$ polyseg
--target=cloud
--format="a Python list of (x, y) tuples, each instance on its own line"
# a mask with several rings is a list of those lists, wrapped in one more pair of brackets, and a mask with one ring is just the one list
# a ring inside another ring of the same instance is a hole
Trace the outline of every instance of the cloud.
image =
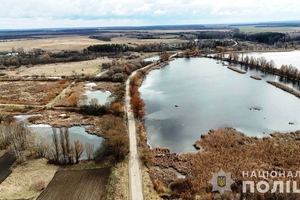
[(164, 15), (166, 12), (159, 9), (155, 11), (154, 14), (155, 15)]
[[(142, 25), (165, 24), (194, 23), (219, 23), (250, 22), (265, 21), (288, 20), (299, 20), (299, 11), (300, 2), (296, 0), (283, 1), (281, 0), (251, 0), (253, 1), (219, 0), (202, 1), (196, 0), (166, 0), (162, 1), (146, 0), (111, 0), (107, 1), (101, 0), (61, 0), (57, 1), (51, 0), (29, 0), (23, 1), (17, 0), (1, 1), (0, 14), (0, 28), (17, 28), (27, 23), (28, 28), (33, 27), (38, 27), (57, 24), (63, 26), (69, 26), (75, 24), (90, 26), (96, 21), (101, 22), (94, 25), (97, 26), (102, 24), (127, 25)], [(123, 24), (128, 21), (134, 23)], [(43, 25), (39, 22), (48, 22)]]

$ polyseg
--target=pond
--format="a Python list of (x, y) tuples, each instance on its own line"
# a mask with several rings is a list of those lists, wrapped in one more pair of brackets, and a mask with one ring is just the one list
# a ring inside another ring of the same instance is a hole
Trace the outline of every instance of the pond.
[[(294, 96), (271, 85), (264, 82), (267, 80), (278, 80), (277, 76), (267, 75), (259, 71), (247, 69), (247, 74), (240, 74), (228, 69), (221, 64), (217, 64), (216, 60), (204, 58), (182, 59), (177, 59), (162, 69), (151, 71), (147, 76), (140, 88), (141, 96), (145, 100), (147, 114), (144, 119), (148, 137), (148, 143), (153, 147), (167, 147), (173, 152), (179, 153), (196, 151), (193, 146), (195, 141), (200, 139), (201, 134), (206, 133), (211, 129), (216, 129), (222, 127), (233, 127), (249, 136), (256, 136), (260, 137), (265, 136), (276, 131), (286, 132), (300, 129), (300, 100)], [(259, 75), (264, 79), (260, 81), (250, 78), (250, 75)], [(288, 123), (293, 121), (293, 126)]]
[[(94, 150), (96, 150), (101, 147), (102, 141), (103, 143), (104, 138), (94, 135), (90, 134), (84, 130), (88, 127), (86, 126), (74, 126), (69, 128), (68, 129), (71, 143), (74, 144), (74, 141), (78, 140), (84, 144), (88, 143), (94, 145)], [(52, 141), (53, 134), (53, 130), (51, 126), (47, 124), (29, 124), (28, 127), (29, 128), (33, 131), (37, 133), (46, 134), (46, 138), (49, 139), (50, 144)], [(37, 115), (19, 115), (14, 117), (18, 120), (25, 121), (26, 121), (27, 118), (31, 116), (42, 116), (39, 114)], [(85, 150), (82, 155), (81, 159), (86, 159), (87, 157)], [(56, 132), (59, 136), (60, 131), (59, 128), (54, 128), (56, 129)]]
[[(97, 99), (99, 104), (103, 105), (108, 102), (109, 98), (111, 94), (111, 92), (107, 91), (96, 90), (92, 90), (93, 85), (94, 86), (97, 86), (96, 83), (87, 83), (85, 86), (85, 91), (84, 95), (88, 96), (87, 97), (86, 103), (88, 103), (92, 100), (91, 99), (95, 98)], [(83, 104), (82, 100), (81, 103), (82, 104)]]
[(160, 58), (160, 56), (154, 56), (152, 57), (150, 57), (143, 60), (145, 61), (158, 61)]

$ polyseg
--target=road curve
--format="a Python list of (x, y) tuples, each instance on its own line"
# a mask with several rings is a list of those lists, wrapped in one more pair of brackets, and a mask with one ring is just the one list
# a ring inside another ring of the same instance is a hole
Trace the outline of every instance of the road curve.
[[(137, 72), (137, 71), (145, 69), (151, 67), (156, 64), (156, 62), (135, 71), (129, 76), (126, 82), (125, 104), (125, 111), (127, 115), (128, 123), (129, 139), (130, 145), (129, 166), (129, 179), (130, 199), (133, 200), (143, 200), (142, 177), (141, 170), (137, 148), (136, 131), (136, 127), (134, 115), (131, 109), (130, 102), (131, 99), (129, 91), (130, 91), (130, 82), (131, 78), (135, 76)], [(169, 57), (172, 58), (178, 54), (176, 53)]]

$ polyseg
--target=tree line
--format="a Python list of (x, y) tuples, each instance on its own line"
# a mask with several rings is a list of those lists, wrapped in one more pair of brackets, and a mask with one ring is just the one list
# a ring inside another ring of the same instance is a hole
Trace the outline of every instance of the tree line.
[(227, 61), (230, 63), (240, 64), (246, 66), (246, 67), (255, 68), (260, 70), (271, 74), (280, 76), (282, 78), (293, 81), (300, 82), (300, 71), (295, 67), (291, 65), (284, 65), (284, 64), (279, 68), (277, 68), (273, 60), (268, 61), (265, 57), (259, 57), (257, 58), (252, 56), (244, 55), (243, 53), (239, 54), (240, 53), (234, 53), (230, 52), (226, 58), (223, 53), (219, 53), (215, 56), (213, 58), (222, 60)]
[(272, 45), (275, 43), (280, 42), (285, 42), (287, 38), (288, 38), (286, 34), (277, 32), (264, 32), (252, 34), (240, 33), (238, 32), (233, 35), (233, 38), (243, 39), (244, 40), (256, 42), (263, 43), (267, 44)]

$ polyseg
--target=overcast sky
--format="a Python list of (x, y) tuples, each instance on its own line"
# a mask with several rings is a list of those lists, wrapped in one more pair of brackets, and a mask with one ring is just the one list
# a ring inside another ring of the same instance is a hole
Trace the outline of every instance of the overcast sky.
[(296, 20), (300, 19), (300, 0), (195, 0), (161, 0), (157, 1), (149, 0), (54, 0), (0, 0), (0, 29), (41, 28), (66, 27), (90, 27), (113, 26), (132, 26), (155, 25), (192, 24), (203, 24), (253, 22)]

